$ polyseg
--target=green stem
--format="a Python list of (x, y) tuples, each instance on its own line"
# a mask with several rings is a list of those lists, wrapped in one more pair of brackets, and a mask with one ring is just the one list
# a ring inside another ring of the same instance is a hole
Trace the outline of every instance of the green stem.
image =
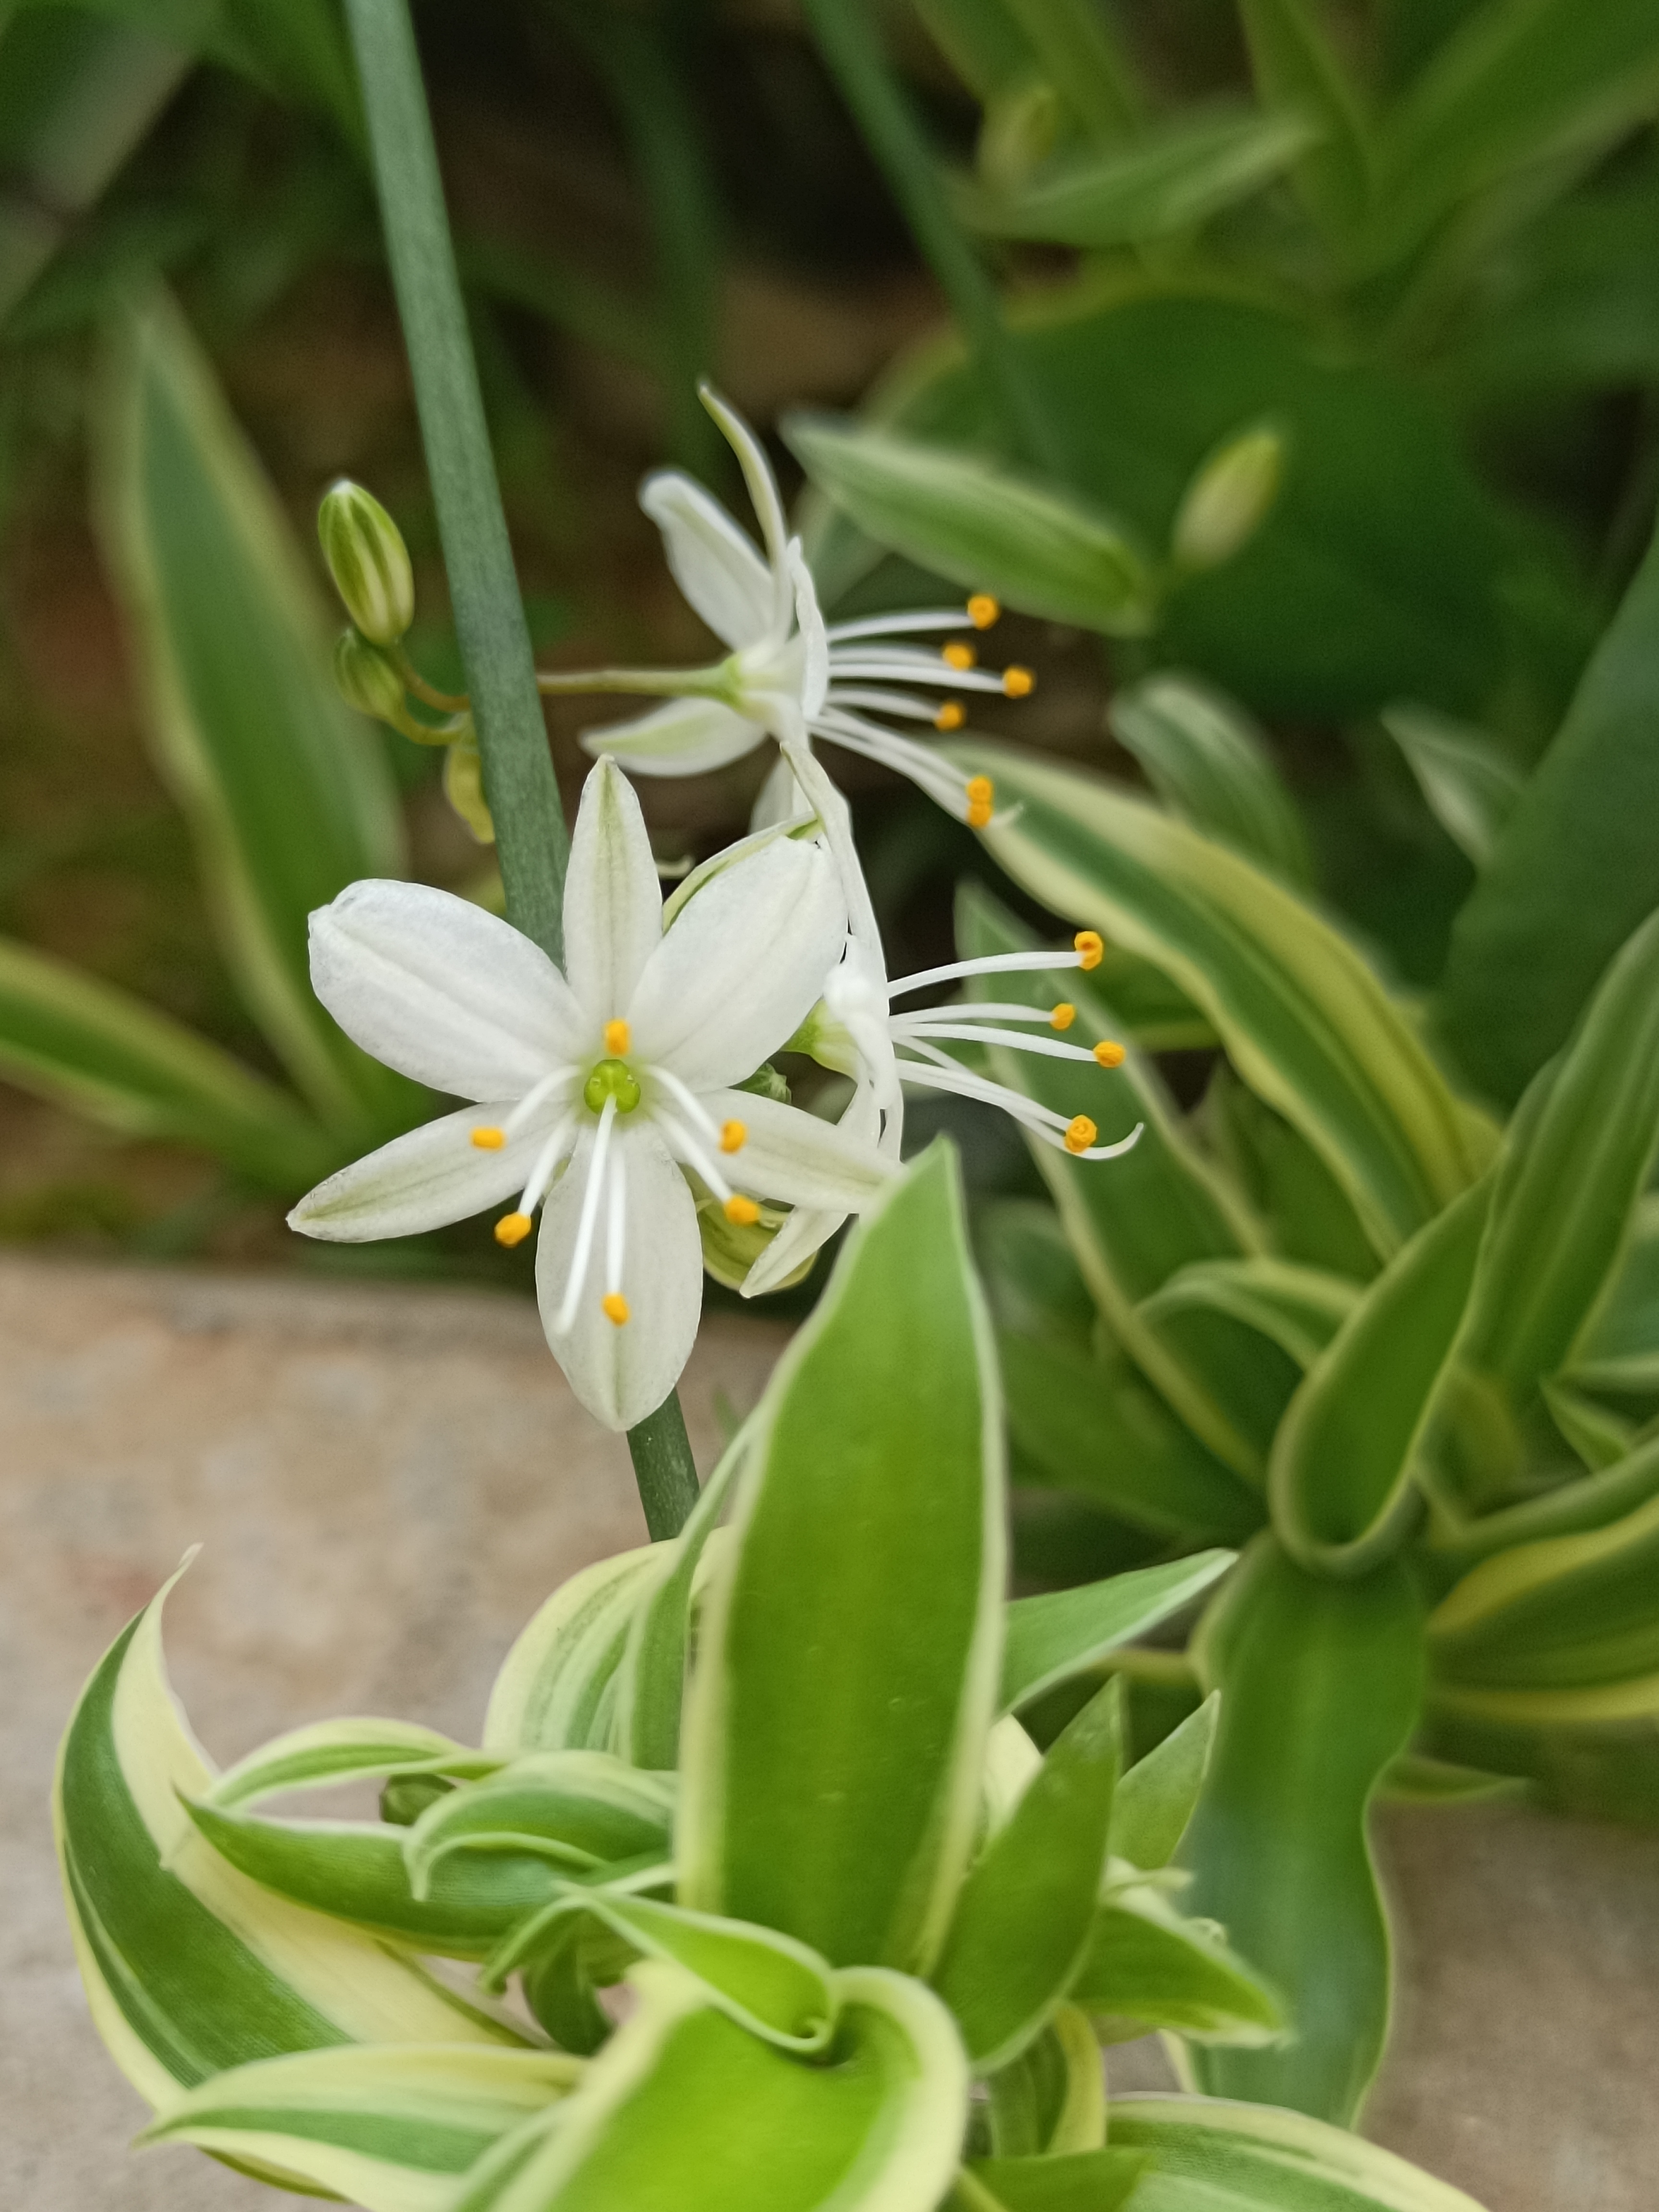
[[(392, 276), (410, 360), (473, 719), (477, 727), (510, 921), (556, 960), (562, 958), (562, 899), (568, 839), (542, 714), (536, 677), (458, 279), (407, 0), (346, 0), (349, 22), (362, 88)], [(695, 1467), (676, 1395), (671, 1397), (629, 1436), (646, 1517), (653, 1539), (677, 1534), (698, 1495)]]
[(562, 894), (568, 841), (536, 685), (535, 672), (462, 301), (407, 0), (347, 0), (347, 13), (362, 88), (393, 283), (405, 337), (460, 647), (482, 755), (486, 798), (495, 823), (508, 919), (557, 960), (562, 953)]
[(939, 167), (912, 104), (890, 71), (867, 14), (867, 0), (803, 0), (805, 10), (826, 62), (944, 292), (973, 353), (985, 391), (1015, 446), (1026, 459), (1044, 469), (1062, 473), (1065, 461), (1046, 415), (1004, 327), (995, 288), (952, 210)]
[(637, 1487), (652, 1540), (662, 1540), (678, 1534), (697, 1502), (700, 1489), (678, 1394), (672, 1392), (661, 1406), (627, 1433)]

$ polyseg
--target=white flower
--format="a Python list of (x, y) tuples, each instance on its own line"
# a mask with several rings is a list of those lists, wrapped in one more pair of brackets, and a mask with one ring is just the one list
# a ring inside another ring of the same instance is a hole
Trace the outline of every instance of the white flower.
[(664, 931), (658, 876), (636, 798), (619, 771), (604, 761), (588, 776), (575, 829), (564, 899), (565, 973), (506, 922), (432, 887), (376, 880), (356, 884), (312, 918), (312, 977), (319, 999), (363, 1048), (422, 1084), (479, 1103), (426, 1125), (325, 1181), (289, 1217), (302, 1234), (353, 1243), (428, 1230), (518, 1196), (495, 1232), (504, 1244), (522, 1241), (544, 1208), (537, 1266), (538, 1296), (550, 1344), (584, 1406), (610, 1428), (629, 1428), (665, 1400), (690, 1354), (701, 1309), (702, 1250), (688, 1168), (744, 1223), (757, 1218), (757, 1199), (846, 1214), (870, 1203), (891, 1169), (872, 1146), (795, 1108), (736, 1089), (792, 1036), (817, 999), (848, 927), (839, 870), (819, 844), (779, 836), (711, 876)]
[(998, 618), (996, 601), (979, 593), (961, 607), (882, 616), (825, 628), (799, 540), (789, 538), (775, 479), (763, 449), (737, 413), (706, 390), (703, 400), (737, 453), (761, 527), (765, 556), (724, 507), (691, 477), (672, 470), (647, 478), (640, 502), (661, 531), (669, 566), (688, 603), (732, 651), (712, 666), (678, 671), (614, 670), (543, 676), (544, 690), (609, 690), (670, 694), (669, 702), (641, 716), (583, 733), (589, 751), (615, 757), (636, 775), (692, 775), (726, 765), (771, 736), (791, 754), (821, 738), (902, 772), (949, 811), (976, 828), (991, 820), (994, 794), (988, 777), (963, 775), (933, 749), (888, 726), (892, 720), (955, 732), (965, 717), (954, 692), (980, 690), (1023, 697), (1033, 686), (1029, 671), (1012, 667), (994, 675), (976, 668), (973, 646), (960, 637), (936, 653), (904, 641), (920, 636), (983, 629)]

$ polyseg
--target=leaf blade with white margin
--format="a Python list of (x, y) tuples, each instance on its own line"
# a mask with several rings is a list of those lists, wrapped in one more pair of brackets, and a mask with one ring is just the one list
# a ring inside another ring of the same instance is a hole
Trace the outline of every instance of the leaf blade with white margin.
[(1213, 1548), (1183, 1559), (1128, 1571), (1078, 1589), (1014, 1600), (1007, 1607), (1000, 1708), (1006, 1711), (1079, 1673), (1168, 1617), (1203, 1591), (1236, 1560), (1236, 1553)]
[(554, 2129), (522, 2159), (504, 2159), (460, 2197), (453, 2212), (619, 2212), (619, 2208), (672, 2202), (677, 2212), (903, 2212), (939, 2203), (956, 2169), (967, 2117), (969, 2076), (958, 2036), (944, 2007), (919, 1983), (881, 1969), (854, 1970), (835, 1977), (842, 2025), (828, 2064), (808, 2065), (750, 2036), (706, 2002), (695, 1980), (655, 1961), (633, 1970), (637, 2008), (599, 2057)]
[(660, 1566), (655, 1547), (644, 1546), (597, 1563), (568, 1579), (539, 1608), (513, 1644), (491, 1689), (483, 1734), (485, 1748), (505, 1758), (523, 1752), (609, 1746), (610, 1708), (607, 1695), (623, 1655), (635, 1607), (644, 1600)]
[(1306, 2116), (1258, 2105), (1184, 2096), (1146, 2094), (1112, 2100), (1111, 2127), (1114, 2147), (1148, 2150), (1155, 2162), (1137, 2192), (1136, 2212), (1281, 2212), (1291, 2204), (1299, 2212), (1481, 2212), (1475, 2202), (1461, 2191), (1422, 2172), (1393, 2154), (1343, 2130)]

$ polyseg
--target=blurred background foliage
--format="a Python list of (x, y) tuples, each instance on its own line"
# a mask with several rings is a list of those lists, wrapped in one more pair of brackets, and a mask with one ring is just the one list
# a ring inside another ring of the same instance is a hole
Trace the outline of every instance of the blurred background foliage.
[[(1172, 590), (1148, 635), (1113, 636), (1027, 617), (1007, 649), (1041, 671), (1037, 696), (985, 725), (1140, 781), (1150, 748), (1113, 695), (1172, 667), (1196, 673), (1253, 714), (1296, 803), (1316, 890), (1407, 989), (1434, 986), (1492, 823), (1552, 735), (1647, 543), (1659, 478), (1659, 18), (1647, 0), (1108, 0), (498, 1), (464, 9), (434, 3), (416, 11), (495, 440), (535, 639), (544, 659), (684, 661), (702, 649), (633, 500), (639, 474), (668, 456), (733, 490), (693, 386), (708, 372), (769, 432), (788, 408), (866, 409), (889, 428), (1000, 455), (1155, 547), (1205, 457), (1253, 422), (1283, 433), (1285, 478), (1266, 523), (1237, 558)], [(188, 769), (159, 728), (135, 602), (131, 537), (110, 525), (111, 377), (109, 326), (159, 278), (169, 287), (304, 546), (319, 491), (343, 471), (373, 486), (408, 538), (421, 586), (415, 657), (439, 684), (454, 681), (435, 539), (342, 27), (331, 0), (106, 0), (81, 7), (0, 3), (0, 933), (82, 968), (185, 1024), (273, 1085), (246, 1113), (276, 1116), (284, 1072), (317, 1111), (319, 1073), (260, 997), (258, 952), (228, 932)], [(0, 1237), (292, 1261), (279, 1217), (283, 1172), (93, 1125), (22, 1088), (0, 1091)], [(873, 770), (851, 775), (872, 884), (901, 968), (949, 945), (955, 883), (985, 866), (968, 835)], [(395, 778), (410, 872), (476, 890), (488, 862), (441, 803), (434, 754), (388, 738), (369, 781)], [(804, 512), (825, 595), (851, 611), (938, 590), (809, 489)], [(665, 860), (704, 853), (742, 823), (765, 761), (647, 794)], [(258, 742), (274, 662), (254, 651), (223, 679), (245, 756)], [(476, 1224), (414, 1256), (369, 1247), (374, 1264), (505, 1267)], [(1030, 1188), (1024, 1153), (989, 1134), (975, 1139), (981, 1185)], [(580, 773), (578, 705), (550, 717), (568, 790)], [(1505, 1103), (1525, 1077), (1492, 1050), (1474, 1075)], [(383, 1097), (350, 1109), (395, 1120), (410, 1106)]]

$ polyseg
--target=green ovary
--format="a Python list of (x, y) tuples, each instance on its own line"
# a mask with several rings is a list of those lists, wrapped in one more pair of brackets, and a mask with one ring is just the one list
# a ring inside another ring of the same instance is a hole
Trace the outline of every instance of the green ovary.
[(618, 1114), (627, 1114), (635, 1109), (641, 1102), (641, 1093), (638, 1079), (624, 1060), (611, 1057), (594, 1065), (583, 1088), (583, 1099), (592, 1112), (600, 1113), (609, 1097), (615, 1099)]

